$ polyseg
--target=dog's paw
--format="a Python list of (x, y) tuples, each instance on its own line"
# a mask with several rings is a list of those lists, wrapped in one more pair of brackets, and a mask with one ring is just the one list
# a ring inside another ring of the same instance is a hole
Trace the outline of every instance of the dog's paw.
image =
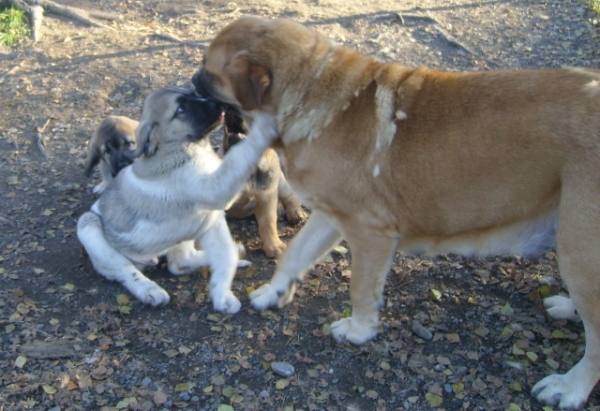
[(226, 292), (220, 293), (214, 293), (211, 297), (213, 304), (214, 309), (219, 312), (227, 314), (234, 314), (238, 312), (241, 308), (241, 303), (238, 298), (234, 295), (232, 291), (228, 290)]
[(277, 130), (274, 116), (268, 113), (264, 112), (259, 112), (254, 116), (253, 123), (250, 130), (248, 134), (248, 139), (255, 139), (264, 143), (267, 145), (269, 145), (276, 140), (279, 136), (278, 130)]
[(577, 322), (581, 320), (573, 303), (571, 299), (563, 296), (556, 295), (544, 299), (544, 306), (547, 312), (552, 318), (557, 319), (565, 319)]
[(357, 323), (352, 317), (347, 318), (334, 322), (331, 326), (333, 338), (339, 343), (347, 341), (355, 345), (361, 345), (374, 338), (377, 333), (377, 328)]
[(540, 403), (554, 407), (558, 406), (560, 410), (576, 410), (581, 408), (587, 400), (589, 393), (585, 388), (581, 389), (584, 384), (579, 384), (571, 379), (568, 373), (564, 375), (554, 374), (546, 377), (540, 381), (533, 387), (532, 394)]
[(100, 184), (96, 185), (93, 189), (93, 193), (99, 195), (105, 190), (108, 184), (106, 181), (102, 181)]
[(295, 206), (289, 206), (291, 207), (286, 207), (286, 218), (289, 223), (293, 225), (297, 225), (302, 223), (306, 221), (307, 217), (306, 213), (300, 206), (299, 208)]
[(254, 308), (261, 311), (271, 307), (277, 307), (281, 308), (291, 302), (295, 293), (296, 285), (293, 284), (285, 290), (278, 290), (270, 284), (266, 284), (250, 293), (251, 304)]
[(136, 286), (134, 289), (129, 289), (130, 292), (143, 303), (156, 307), (163, 306), (168, 304), (170, 300), (168, 293), (156, 283), (150, 280), (148, 281)]
[(268, 258), (272, 258), (277, 259), (282, 255), (286, 248), (286, 244), (277, 237), (277, 241), (265, 242), (262, 247), (262, 249), (265, 253)]

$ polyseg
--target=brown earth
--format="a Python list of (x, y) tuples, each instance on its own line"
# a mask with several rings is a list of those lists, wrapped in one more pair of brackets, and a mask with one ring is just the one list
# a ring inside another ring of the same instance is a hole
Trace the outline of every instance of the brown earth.
[[(187, 84), (202, 60), (202, 48), (184, 41), (207, 43), (226, 24), (244, 14), (291, 17), (345, 45), (382, 59), (452, 70), (549, 68), (565, 65), (599, 67), (599, 41), (593, 14), (577, 0), (519, 1), (450, 1), (260, 0), (236, 3), (224, 1), (70, 1), (63, 4), (118, 13), (123, 18), (108, 24), (112, 29), (90, 28), (48, 13), (44, 20), (40, 42), (25, 41), (13, 49), (0, 49), (0, 325), (0, 410), (96, 410), (100, 409), (279, 410), (542, 410), (528, 392), (536, 381), (555, 370), (565, 373), (583, 354), (582, 326), (549, 320), (541, 307), (540, 297), (561, 291), (553, 252), (536, 261), (505, 257), (480, 260), (449, 256), (429, 260), (399, 254), (389, 275), (379, 337), (361, 347), (335, 344), (328, 334), (328, 324), (348, 312), (350, 253), (342, 247), (311, 272), (293, 304), (283, 310), (258, 313), (250, 308), (246, 291), (263, 283), (271, 276), (276, 265), (261, 254), (254, 219), (231, 222), (232, 233), (246, 244), (253, 267), (239, 270), (233, 289), (243, 302), (242, 312), (233, 316), (215, 315), (207, 298), (205, 274), (174, 278), (162, 267), (148, 273), (173, 296), (170, 306), (155, 310), (128, 298), (123, 288), (98, 276), (82, 252), (75, 233), (76, 219), (95, 201), (91, 190), (99, 178), (87, 179), (83, 175), (88, 139), (102, 118), (110, 113), (138, 118), (143, 98), (154, 88)], [(268, 368), (273, 361), (285, 361), (296, 367), (290, 378), (279, 377)], [(433, 333), (428, 341), (411, 331), (416, 321)], [(287, 242), (296, 230), (281, 220), (280, 232)], [(45, 155), (38, 145), (37, 129), (44, 126)], [(597, 393), (588, 401), (587, 410), (599, 410)], [(170, 41), (156, 33), (174, 34), (185, 42)]]

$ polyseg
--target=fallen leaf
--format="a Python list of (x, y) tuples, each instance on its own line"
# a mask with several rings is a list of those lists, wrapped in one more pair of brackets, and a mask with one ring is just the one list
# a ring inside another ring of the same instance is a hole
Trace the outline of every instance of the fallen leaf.
[(443, 398), (439, 395), (428, 392), (425, 394), (425, 398), (432, 407), (436, 407), (440, 406), (443, 402)]
[(27, 362), (27, 358), (24, 356), (18, 356), (16, 360), (15, 361), (15, 366), (19, 368), (22, 368), (25, 364)]

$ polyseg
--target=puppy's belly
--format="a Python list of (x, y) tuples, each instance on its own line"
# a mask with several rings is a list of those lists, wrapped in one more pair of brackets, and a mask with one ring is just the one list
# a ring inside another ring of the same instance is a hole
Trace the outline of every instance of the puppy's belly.
[(433, 254), (454, 253), (469, 256), (483, 256), (507, 254), (518, 255), (528, 257), (535, 257), (547, 250), (556, 247), (557, 214), (553, 212), (533, 219), (503, 227), (496, 227), (484, 230), (447, 237), (427, 237), (406, 239), (399, 244), (402, 251), (420, 254)]
[(199, 238), (203, 232), (209, 229), (223, 211), (204, 211), (200, 213), (195, 213), (177, 218), (173, 218), (157, 223), (146, 220), (137, 221), (132, 231), (115, 233), (111, 242), (126, 256), (135, 261), (143, 261), (150, 260), (158, 256), (166, 254), (167, 250), (177, 244), (183, 241), (187, 241)]

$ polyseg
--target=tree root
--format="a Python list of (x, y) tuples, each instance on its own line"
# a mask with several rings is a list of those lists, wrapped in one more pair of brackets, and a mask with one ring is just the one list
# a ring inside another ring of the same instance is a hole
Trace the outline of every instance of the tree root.
[(38, 42), (41, 37), (40, 31), (44, 14), (44, 10), (49, 13), (61, 16), (88, 26), (114, 30), (113, 28), (97, 21), (93, 19), (100, 19), (114, 21), (120, 17), (116, 14), (98, 11), (89, 11), (69, 6), (61, 5), (51, 0), (5, 0), (10, 4), (27, 12), (29, 16), (32, 27), (32, 35), (34, 42)]

